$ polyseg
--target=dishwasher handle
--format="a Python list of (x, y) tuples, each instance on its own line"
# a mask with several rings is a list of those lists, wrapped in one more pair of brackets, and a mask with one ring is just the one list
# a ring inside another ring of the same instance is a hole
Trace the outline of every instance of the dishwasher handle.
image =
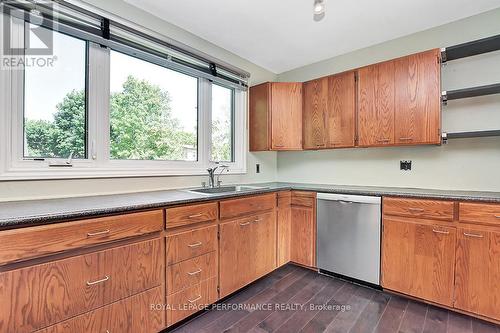
[(348, 204), (356, 203), (371, 204), (376, 204), (381, 205), (381, 197), (372, 196), (350, 195), (339, 194), (329, 193), (317, 193), (317, 201), (321, 200), (334, 201), (340, 202)]

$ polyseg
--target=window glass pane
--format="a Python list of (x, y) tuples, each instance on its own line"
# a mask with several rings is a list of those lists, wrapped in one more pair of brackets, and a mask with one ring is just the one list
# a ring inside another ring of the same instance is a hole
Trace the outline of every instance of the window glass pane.
[[(31, 158), (67, 158), (72, 152), (74, 158), (87, 158), (86, 145), (87, 138), (86, 128), (86, 42), (54, 31), (53, 36), (53, 54), (55, 59), (51, 64), (26, 66), (24, 72), (24, 157)], [(31, 45), (36, 44), (36, 35), (30, 32), (27, 36), (30, 40)], [(26, 24), (26, 29), (30, 28), (29, 24)], [(36, 27), (40, 30), (46, 28)]]
[(111, 159), (134, 160), (174, 160), (197, 161), (197, 125), (198, 79), (115, 51), (111, 51), (110, 60), (111, 71), (110, 80), (111, 95), (110, 106), (110, 155)]
[(212, 138), (211, 157), (212, 161), (233, 161), (233, 106), (233, 89), (228, 88), (213, 84), (212, 87)]

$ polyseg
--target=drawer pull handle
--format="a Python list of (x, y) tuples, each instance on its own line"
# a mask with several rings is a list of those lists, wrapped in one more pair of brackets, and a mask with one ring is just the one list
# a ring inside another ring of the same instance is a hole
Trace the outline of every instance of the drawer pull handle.
[(195, 243), (189, 244), (188, 243), (188, 247), (192, 247), (191, 248), (200, 246), (201, 244), (202, 246), (202, 241), (201, 243), (200, 241)]
[(200, 294), (199, 296), (192, 300), (188, 300), (189, 303), (193, 303), (201, 299), (202, 297)]
[(93, 281), (92, 282), (88, 281), (86, 282), (87, 286), (90, 286), (105, 282), (109, 280), (109, 276), (106, 275), (104, 278), (99, 280)]
[(386, 143), (390, 141), (390, 139), (386, 138), (382, 138), (384, 139), (378, 139), (377, 142), (382, 143)]
[(449, 231), (444, 231), (434, 229), (432, 230), (434, 233), (443, 234), (449, 234)]
[(464, 232), (463, 234), (468, 237), (481, 238), (485, 237), (484, 236), (480, 234), (476, 234), (466, 233)]
[(496, 218), (500, 219), (500, 215), (495, 215), (495, 219)]
[(90, 237), (102, 235), (110, 233), (110, 230), (109, 229), (105, 229), (107, 230), (99, 231), (100, 232), (87, 233), (87, 236)]
[(411, 141), (414, 139), (411, 137), (400, 137), (399, 140), (402, 141)]
[(255, 219), (254, 222), (259, 222), (262, 220), (259, 218), (257, 219)]
[(250, 224), (250, 222), (243, 222), (245, 223), (240, 223), (240, 226), (246, 226)]
[(204, 214), (202, 213), (197, 213), (199, 214), (194, 214), (187, 217), (189, 218), (195, 218), (200, 217)]
[(274, 146), (277, 148), (283, 148), (284, 146), (285, 145), (281, 145), (275, 144)]
[(202, 272), (202, 269), (198, 269), (197, 271), (191, 272), (186, 273), (191, 276), (196, 275)]
[(409, 211), (414, 212), (422, 212), (425, 210), (421, 208), (408, 208)]
[(317, 147), (321, 147), (325, 146), (325, 144), (316, 144)]

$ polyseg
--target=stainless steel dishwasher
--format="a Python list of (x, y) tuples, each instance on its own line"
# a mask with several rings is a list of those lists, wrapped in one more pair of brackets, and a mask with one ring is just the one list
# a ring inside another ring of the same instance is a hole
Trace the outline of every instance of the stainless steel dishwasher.
[(381, 197), (347, 195), (324, 193), (317, 193), (317, 265), (320, 270), (348, 277), (375, 285), (380, 285), (380, 250), (381, 228)]

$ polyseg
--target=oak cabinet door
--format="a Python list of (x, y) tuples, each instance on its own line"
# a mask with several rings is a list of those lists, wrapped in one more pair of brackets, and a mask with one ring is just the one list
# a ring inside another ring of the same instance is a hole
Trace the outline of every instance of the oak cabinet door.
[(328, 79), (327, 77), (303, 83), (304, 85), (303, 125), (304, 149), (319, 149), (326, 148), (328, 139), (327, 136), (328, 109), (328, 95), (329, 91), (328, 86)]
[(382, 245), (382, 284), (385, 288), (452, 307), (453, 299), (453, 290), (456, 232), (455, 228), (399, 221), (396, 219), (384, 218), (384, 222)]
[(328, 106), (327, 135), (328, 139), (327, 146), (330, 148), (335, 148), (354, 147), (355, 143), (355, 135), (356, 91), (355, 72), (348, 72), (328, 77)]
[(430, 143), (439, 144), (441, 139), (440, 135), (441, 119), (440, 80), (440, 71), (439, 50), (431, 50), (395, 60), (395, 143), (399, 145), (408, 144), (421, 144)]
[(257, 215), (252, 222), (252, 244), (253, 242), (252, 250), (248, 255), (253, 257), (253, 263), (251, 281), (259, 278), (273, 271), (276, 267), (276, 216), (274, 211), (269, 213)]
[(291, 247), (291, 261), (305, 266), (314, 267), (316, 266), (315, 259), (316, 244), (315, 229), (315, 220), (314, 211), (312, 208), (308, 208), (292, 206)]
[(290, 261), (291, 239), (291, 192), (279, 192), (278, 195), (277, 218), (277, 266), (282, 266)]
[(253, 263), (252, 248), (252, 222), (247, 219), (240, 219), (226, 223), (220, 225), (220, 297), (222, 298), (228, 295), (244, 286), (251, 280)]
[(459, 228), (458, 233), (456, 264), (455, 291), (455, 302), (454, 306), (459, 309), (500, 320), (500, 232), (491, 232), (480, 229), (475, 230), (471, 229)]
[(358, 116), (358, 126), (359, 146), (378, 146), (394, 144), (394, 113), (395, 71), (394, 60), (365, 67), (358, 70), (358, 75), (359, 79), (358, 86), (358, 101), (359, 105)]
[(254, 86), (249, 89), (249, 147), (250, 151), (265, 151), (270, 150), (271, 146), (270, 123), (270, 116), (271, 108), (270, 104), (271, 96), (271, 83), (265, 83)]
[(272, 150), (298, 150), (302, 149), (302, 83), (272, 83), (271, 90), (272, 97), (271, 100), (271, 126), (272, 130), (271, 135)]

